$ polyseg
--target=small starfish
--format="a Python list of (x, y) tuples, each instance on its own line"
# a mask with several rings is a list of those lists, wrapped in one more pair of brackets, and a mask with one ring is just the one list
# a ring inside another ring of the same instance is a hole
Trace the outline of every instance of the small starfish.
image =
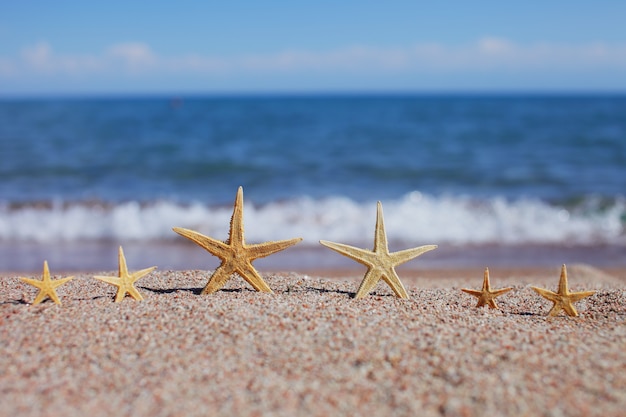
[(483, 284), (481, 291), (469, 289), (462, 289), (462, 291), (478, 298), (478, 301), (476, 307), (481, 307), (487, 305), (493, 309), (498, 309), (497, 302), (496, 304), (495, 298), (503, 294), (512, 290), (512, 287), (504, 288), (496, 290), (492, 290), (490, 286), (489, 272), (488, 268), (485, 268)]
[(252, 265), (253, 260), (265, 257), (285, 249), (301, 241), (302, 238), (278, 241), (273, 241), (249, 245), (245, 243), (243, 221), (243, 188), (239, 186), (234, 206), (233, 213), (230, 224), (229, 239), (225, 242), (220, 241), (191, 230), (177, 227), (173, 228), (175, 232), (199, 245), (212, 254), (221, 259), (221, 264), (215, 271), (202, 291), (202, 295), (213, 293), (222, 288), (233, 273), (237, 273), (257, 291), (272, 293), (272, 291)]
[(115, 299), (115, 302), (121, 302), (125, 297), (127, 293), (133, 298), (138, 301), (143, 300), (143, 296), (139, 292), (134, 285), (136, 281), (156, 269), (157, 267), (155, 266), (148, 268), (129, 274), (126, 261), (122, 247), (120, 245), (118, 255), (119, 272), (118, 277), (100, 276), (94, 276), (94, 278), (108, 283), (118, 287)]
[(56, 293), (56, 288), (68, 282), (74, 278), (73, 276), (56, 280), (51, 280), (47, 261), (44, 261), (43, 270), (43, 275), (42, 280), (38, 280), (26, 278), (19, 278), (24, 282), (35, 287), (39, 288), (39, 292), (31, 305), (38, 305), (47, 296), (57, 304), (62, 305)]
[(597, 293), (594, 291), (570, 292), (568, 288), (567, 270), (564, 263), (562, 266), (558, 289), (557, 293), (548, 290), (535, 287), (530, 287), (543, 297), (553, 302), (553, 308), (549, 311), (548, 316), (556, 316), (562, 309), (570, 316), (574, 317), (578, 316), (578, 312), (573, 305), (573, 303)]
[(371, 251), (354, 247), (347, 245), (320, 240), (321, 244), (368, 267), (368, 269), (355, 295), (356, 299), (365, 297), (377, 284), (382, 279), (387, 283), (398, 297), (403, 298), (408, 298), (408, 294), (395, 271), (395, 267), (408, 261), (426, 252), (437, 248), (437, 245), (427, 245), (391, 253), (389, 252), (387, 239), (384, 224), (382, 205), (380, 201), (377, 204), (377, 217), (375, 231), (374, 249)]

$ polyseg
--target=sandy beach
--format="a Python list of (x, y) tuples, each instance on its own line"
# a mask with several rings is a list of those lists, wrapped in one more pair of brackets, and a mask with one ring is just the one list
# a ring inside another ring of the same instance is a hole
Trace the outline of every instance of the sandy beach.
[[(363, 274), (362, 269), (276, 273), (261, 272), (275, 294), (256, 293), (240, 277), (233, 277), (223, 290), (211, 295), (198, 295), (212, 271), (156, 271), (136, 283), (145, 300), (139, 302), (127, 297), (122, 303), (113, 303), (115, 287), (91, 278), (96, 274), (116, 275), (116, 270), (81, 274), (58, 290), (63, 306), (48, 301), (31, 307), (37, 290), (19, 281), (17, 275), (3, 273), (1, 290), (0, 415), (96, 416), (121, 415), (179, 416), (211, 415), (274, 416), (315, 415), (438, 415), (619, 416), (626, 407), (626, 290), (626, 270), (605, 271), (583, 264), (568, 265), (570, 290), (598, 290), (595, 295), (576, 303), (580, 317), (545, 317), (552, 304), (535, 294), (530, 285), (556, 290), (560, 268), (491, 269), (492, 288), (514, 286), (514, 290), (498, 298), (499, 310), (474, 308), (477, 299), (461, 292), (460, 288), (481, 288), (482, 269), (398, 270), (411, 299), (399, 300), (383, 282), (366, 299), (356, 300), (352, 297)], [(63, 277), (53, 270), (54, 280)]]

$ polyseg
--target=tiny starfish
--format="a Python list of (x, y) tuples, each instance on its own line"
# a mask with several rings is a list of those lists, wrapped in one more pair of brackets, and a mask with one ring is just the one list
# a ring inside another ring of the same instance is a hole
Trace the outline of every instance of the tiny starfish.
[(503, 294), (512, 290), (512, 287), (504, 288), (496, 290), (492, 290), (490, 286), (489, 271), (486, 267), (484, 274), (484, 278), (483, 283), (482, 290), (462, 289), (462, 291), (478, 298), (478, 301), (476, 307), (481, 307), (487, 305), (491, 308), (498, 309), (497, 302), (496, 304), (495, 298)]
[(230, 224), (229, 238), (226, 243), (191, 230), (177, 227), (173, 228), (175, 232), (199, 245), (222, 261), (211, 277), (201, 293), (206, 294), (214, 293), (223, 287), (232, 274), (237, 273), (257, 291), (272, 293), (272, 291), (253, 266), (252, 261), (256, 259), (265, 257), (285, 249), (301, 241), (302, 238), (278, 241), (273, 241), (249, 245), (245, 243), (243, 220), (243, 188), (239, 186), (234, 206), (233, 213)]
[(51, 280), (47, 261), (44, 261), (43, 270), (43, 275), (42, 280), (38, 280), (26, 278), (19, 278), (24, 282), (35, 287), (39, 288), (39, 292), (31, 305), (38, 305), (47, 296), (57, 304), (62, 305), (56, 293), (56, 288), (68, 282), (74, 278), (74, 276), (56, 280)]
[(578, 312), (573, 305), (573, 303), (595, 294), (595, 291), (570, 292), (568, 288), (567, 270), (564, 263), (562, 266), (558, 289), (557, 293), (548, 290), (535, 287), (530, 287), (543, 297), (553, 302), (553, 308), (549, 311), (548, 316), (556, 316), (562, 309), (570, 316), (574, 317), (578, 316)]
[(389, 252), (387, 239), (384, 224), (382, 205), (380, 201), (377, 204), (377, 217), (375, 231), (374, 247), (372, 251), (358, 248), (343, 244), (320, 240), (321, 244), (368, 267), (368, 269), (355, 295), (356, 299), (365, 297), (377, 284), (382, 279), (387, 283), (398, 297), (403, 298), (408, 298), (408, 294), (395, 271), (395, 267), (408, 261), (426, 252), (437, 248), (437, 245), (427, 245), (391, 253)]
[(126, 261), (122, 247), (120, 245), (118, 256), (119, 272), (118, 277), (100, 276), (94, 276), (94, 278), (118, 287), (115, 299), (115, 302), (121, 302), (125, 297), (127, 293), (133, 298), (138, 301), (143, 300), (143, 296), (139, 292), (134, 285), (136, 281), (156, 269), (156, 266), (148, 268), (129, 274)]

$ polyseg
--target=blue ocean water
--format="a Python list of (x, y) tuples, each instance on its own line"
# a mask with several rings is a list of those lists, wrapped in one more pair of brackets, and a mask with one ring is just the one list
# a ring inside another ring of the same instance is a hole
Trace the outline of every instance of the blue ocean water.
[[(387, 230), (392, 246), (432, 243), (449, 248), (487, 248), (485, 254), (501, 253), (509, 247), (508, 258), (543, 247), (583, 249), (605, 247), (612, 257), (626, 255), (626, 96), (408, 96), (318, 96), (92, 98), (0, 100), (0, 254), (3, 270), (34, 268), (48, 252), (65, 268), (100, 268), (100, 250), (121, 244), (158, 251), (169, 267), (179, 267), (188, 261), (188, 246), (177, 246), (180, 238), (171, 231), (172, 226), (190, 227), (219, 238), (225, 238), (237, 186), (244, 186), (246, 235), (249, 242), (303, 236), (301, 247), (313, 249), (320, 238), (370, 247), (377, 199), (383, 201)], [(606, 259), (597, 252), (589, 261), (604, 264), (626, 264), (626, 259)], [(309, 256), (311, 265), (320, 265), (316, 256)], [(93, 246), (92, 256), (82, 253)]]

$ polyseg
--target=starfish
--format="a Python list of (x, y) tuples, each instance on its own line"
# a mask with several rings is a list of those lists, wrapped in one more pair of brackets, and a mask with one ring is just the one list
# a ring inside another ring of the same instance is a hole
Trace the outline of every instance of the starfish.
[(57, 304), (62, 305), (56, 293), (56, 288), (68, 282), (74, 278), (73, 276), (56, 280), (51, 280), (47, 261), (44, 260), (42, 280), (38, 280), (26, 278), (19, 278), (24, 282), (35, 287), (39, 288), (39, 292), (31, 305), (38, 305), (47, 296)]
[(497, 302), (496, 304), (495, 298), (503, 294), (512, 290), (513, 288), (511, 287), (494, 290), (490, 288), (489, 272), (488, 268), (485, 268), (482, 290), (462, 289), (462, 291), (478, 298), (478, 301), (476, 307), (481, 307), (487, 305), (491, 308), (498, 309)]
[(427, 245), (391, 253), (389, 252), (387, 239), (384, 224), (382, 205), (380, 201), (377, 204), (377, 217), (375, 231), (374, 247), (372, 251), (358, 248), (343, 244), (320, 240), (321, 244), (368, 267), (368, 269), (355, 295), (356, 299), (365, 297), (377, 284), (382, 279), (387, 283), (398, 297), (403, 298), (408, 298), (408, 294), (395, 271), (395, 267), (408, 261), (426, 252), (437, 248), (437, 245)]
[(578, 312), (573, 305), (573, 303), (595, 294), (595, 291), (570, 292), (568, 288), (567, 270), (564, 263), (562, 266), (558, 289), (557, 293), (548, 290), (535, 287), (530, 287), (543, 297), (553, 302), (553, 308), (549, 311), (548, 316), (556, 316), (562, 309), (570, 316), (574, 317), (578, 316)]
[(133, 298), (138, 301), (143, 300), (143, 296), (139, 292), (134, 285), (136, 281), (156, 269), (156, 266), (144, 269), (130, 274), (128, 270), (126, 261), (122, 247), (120, 245), (118, 255), (119, 272), (118, 277), (100, 276), (94, 276), (94, 278), (118, 287), (115, 299), (115, 302), (121, 302), (125, 297), (127, 293)]
[(223, 287), (233, 273), (237, 273), (257, 291), (271, 293), (273, 292), (253, 266), (252, 261), (256, 259), (265, 257), (285, 249), (300, 242), (303, 238), (296, 238), (288, 240), (273, 241), (249, 245), (245, 243), (243, 220), (243, 188), (239, 187), (235, 201), (230, 226), (229, 237), (227, 241), (223, 242), (191, 230), (177, 227), (173, 228), (175, 232), (199, 245), (222, 261), (220, 265), (212, 275), (201, 293), (206, 294), (214, 293)]

